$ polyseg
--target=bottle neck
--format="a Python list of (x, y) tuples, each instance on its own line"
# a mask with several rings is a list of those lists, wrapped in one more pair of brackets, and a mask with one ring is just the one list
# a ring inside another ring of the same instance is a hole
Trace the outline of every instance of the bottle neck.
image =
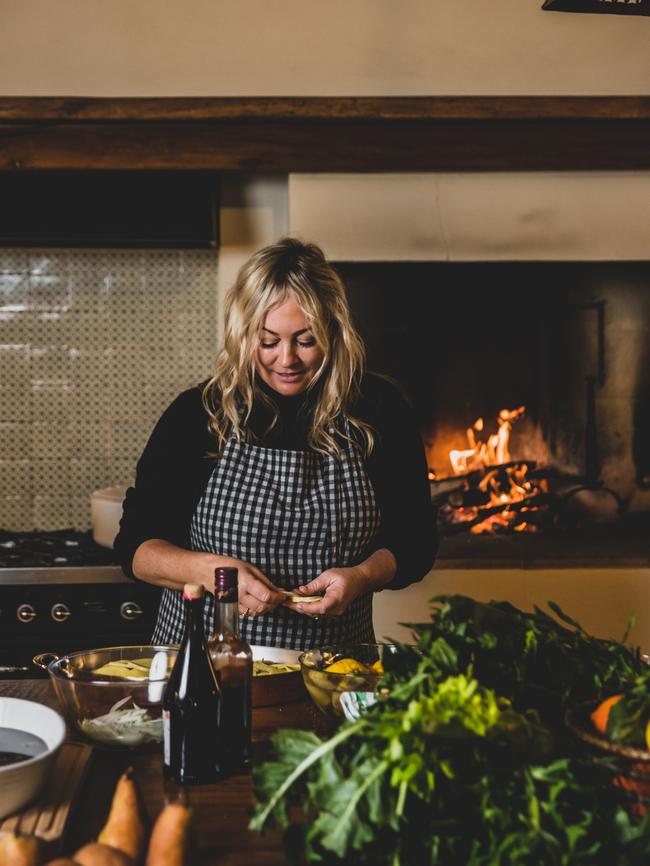
[(202, 598), (196, 599), (190, 599), (184, 598), (185, 620), (185, 637), (186, 641), (199, 642), (204, 640), (204, 631), (203, 612), (204, 606)]
[(238, 603), (215, 601), (215, 636), (231, 636), (240, 637), (239, 615)]

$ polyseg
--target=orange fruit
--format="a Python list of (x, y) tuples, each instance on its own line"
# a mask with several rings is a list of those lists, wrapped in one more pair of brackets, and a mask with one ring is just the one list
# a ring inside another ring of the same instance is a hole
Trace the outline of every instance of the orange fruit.
[(605, 735), (609, 716), (611, 709), (617, 702), (623, 698), (623, 694), (619, 694), (610, 697), (602, 701), (595, 710), (591, 713), (590, 717), (594, 727), (601, 734)]

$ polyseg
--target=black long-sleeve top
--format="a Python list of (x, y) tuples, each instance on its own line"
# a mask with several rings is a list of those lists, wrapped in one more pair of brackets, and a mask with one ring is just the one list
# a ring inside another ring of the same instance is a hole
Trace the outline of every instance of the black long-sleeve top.
[[(386, 589), (398, 589), (422, 579), (433, 564), (438, 545), (434, 510), (431, 504), (423, 446), (409, 407), (396, 387), (381, 377), (369, 374), (364, 377), (361, 396), (351, 413), (372, 427), (375, 437), (374, 449), (364, 462), (375, 492), (381, 515), (379, 531), (364, 556), (382, 548), (390, 550), (397, 561), (397, 573)], [(202, 384), (180, 394), (165, 411), (157, 423), (138, 463), (135, 486), (128, 489), (119, 531), (114, 547), (125, 573), (133, 578), (132, 561), (138, 546), (148, 539), (162, 539), (190, 550), (190, 526), (194, 512), (215, 466), (216, 440), (208, 429), (208, 416), (201, 401)], [(258, 382), (278, 408), (279, 421), (269, 432), (270, 410), (260, 401), (255, 403), (247, 425), (260, 446), (294, 450), (307, 450), (310, 393), (284, 397)]]

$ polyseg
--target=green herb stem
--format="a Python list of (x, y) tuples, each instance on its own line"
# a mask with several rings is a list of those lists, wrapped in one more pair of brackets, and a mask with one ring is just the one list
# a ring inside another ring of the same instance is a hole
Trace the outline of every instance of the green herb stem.
[(402, 816), (404, 808), (408, 786), (407, 780), (403, 780), (400, 785), (399, 790), (398, 798), (395, 811), (398, 816)]

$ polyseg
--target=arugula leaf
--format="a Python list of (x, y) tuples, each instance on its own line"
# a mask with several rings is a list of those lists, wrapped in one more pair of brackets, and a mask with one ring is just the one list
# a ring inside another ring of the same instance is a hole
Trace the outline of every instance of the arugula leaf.
[[(282, 803), (282, 797), (296, 780), (313, 764), (317, 762), (329, 752), (334, 750), (338, 744), (364, 727), (366, 723), (362, 719), (357, 721), (349, 727), (345, 727), (329, 741), (323, 742), (314, 734), (303, 731), (299, 732), (302, 736), (298, 737), (299, 748), (295, 752), (290, 748), (281, 751), (279, 757), (285, 757), (284, 768), (292, 766), (291, 772), (283, 780), (281, 785), (273, 791), (268, 803), (265, 807), (257, 811), (250, 825), (251, 829), (261, 829), (271, 812)], [(268, 776), (282, 771), (282, 762), (280, 761), (268, 771), (258, 777), (262, 780), (262, 785), (268, 790), (270, 786)], [(274, 744), (279, 744), (281, 748), (286, 742), (288, 733), (291, 739), (296, 735), (295, 731), (280, 731), (274, 738)], [(300, 748), (300, 742), (304, 747), (306, 739), (313, 747), (306, 756)], [(286, 821), (286, 811), (282, 814)]]
[[(349, 848), (359, 850), (374, 838), (374, 832), (361, 808), (369, 790), (376, 785), (389, 766), (387, 760), (367, 762), (338, 787), (314, 823), (314, 834), (322, 836), (321, 842), (324, 847), (343, 857)], [(376, 796), (373, 804), (376, 816), (377, 804)]]

